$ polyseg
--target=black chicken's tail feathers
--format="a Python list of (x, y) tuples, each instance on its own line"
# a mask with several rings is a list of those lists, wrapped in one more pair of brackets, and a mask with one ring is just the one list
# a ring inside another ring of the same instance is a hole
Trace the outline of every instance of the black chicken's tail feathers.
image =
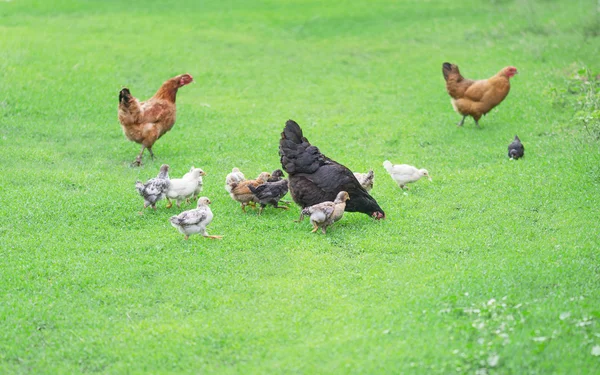
[(298, 144), (302, 143), (303, 134), (301, 129), (299, 125), (295, 121), (290, 119), (286, 123), (284, 130), (282, 134), (282, 138), (292, 141), (294, 143)]
[(254, 194), (256, 193), (256, 189), (252, 184), (248, 184), (248, 187), (250, 191)]

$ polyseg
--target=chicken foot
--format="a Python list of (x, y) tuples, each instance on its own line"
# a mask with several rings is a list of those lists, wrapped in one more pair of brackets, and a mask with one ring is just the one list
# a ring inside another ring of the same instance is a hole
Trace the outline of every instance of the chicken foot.
[(138, 167), (142, 165), (142, 156), (146, 147), (144, 146), (142, 146), (142, 148), (139, 154), (134, 161), (135, 162), (132, 162), (131, 166), (138, 166)]
[(459, 127), (463, 126), (465, 120), (467, 116), (465, 115), (459, 123), (457, 123), (458, 128)]
[(205, 235), (202, 237), (213, 239), (222, 239), (223, 237), (224, 236), (214, 235)]
[(222, 239), (223, 236), (215, 235), (209, 235), (205, 228), (202, 233), (202, 236), (206, 238), (215, 239)]
[(152, 159), (154, 160), (154, 155), (151, 147), (147, 147), (142, 145), (142, 148), (139, 154), (131, 165), (132, 166), (141, 166), (142, 164), (142, 157), (145, 150), (147, 148), (149, 152)]

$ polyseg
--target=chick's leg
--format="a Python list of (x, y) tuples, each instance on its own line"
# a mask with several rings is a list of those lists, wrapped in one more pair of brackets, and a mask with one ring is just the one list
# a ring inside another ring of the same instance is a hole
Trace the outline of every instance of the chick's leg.
[(474, 119), (475, 121), (475, 125), (476, 123), (477, 128), (481, 129), (481, 128), (478, 123), (478, 119)]
[(215, 239), (222, 239), (223, 236), (213, 235), (209, 235), (207, 231), (205, 229), (202, 233), (202, 236), (206, 238)]
[(204, 236), (204, 237), (212, 239), (222, 239), (223, 237), (224, 236), (214, 235), (206, 235), (208, 236)]
[(152, 159), (154, 160), (154, 158), (155, 158), (151, 147), (149, 147), (147, 148), (149, 152)]
[(172, 203), (168, 197), (166, 198), (168, 203), (167, 202), (166, 208), (171, 208), (173, 204)]
[(315, 233), (319, 228), (317, 224), (315, 222), (311, 223), (313, 224), (313, 231), (312, 229), (311, 233)]
[(467, 115), (463, 116), (462, 120), (458, 123), (457, 124), (458, 127), (463, 126), (465, 119), (467, 116), (465, 116)]

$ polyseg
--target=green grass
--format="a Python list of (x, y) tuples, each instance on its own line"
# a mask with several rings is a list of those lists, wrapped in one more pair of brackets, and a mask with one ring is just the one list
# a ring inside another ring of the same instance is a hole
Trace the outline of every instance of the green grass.
[[(146, 373), (559, 374), (599, 374), (600, 358), (591, 353), (600, 343), (600, 176), (598, 144), (573, 119), (573, 107), (550, 94), (558, 92), (569, 102), (568, 77), (582, 66), (599, 73), (600, 47), (596, 1), (272, 1), (43, 1), (16, 0), (0, 3), (0, 266), (0, 373)], [(278, 135), (289, 117), (299, 122), (309, 140), (328, 156), (357, 171), (376, 170), (374, 195), (388, 216), (378, 223), (361, 214), (347, 214), (324, 235), (310, 233), (310, 223), (294, 223), (299, 208), (243, 214), (223, 189), (225, 175), (236, 165), (250, 177), (279, 167)], [(133, 182), (155, 176), (161, 163), (170, 163), (173, 178), (186, 173), (192, 164), (206, 171), (204, 195), (210, 197), (215, 217), (208, 232), (225, 236), (222, 242), (193, 237), (187, 242), (166, 220), (180, 210), (163, 208), (138, 216), (142, 203)], [(177, 124), (155, 146), (156, 161), (145, 157), (143, 168), (129, 168), (140, 147), (125, 140), (117, 119), (118, 90), (127, 85), (136, 97), (148, 99), (165, 79), (188, 71), (198, 82), (179, 91)], [(456, 62), (467, 77), (484, 78), (511, 64), (520, 70), (504, 103), (481, 120), (481, 131), (468, 119), (462, 129), (453, 125), (461, 118), (452, 111), (440, 71), (443, 61)], [(384, 159), (428, 168), (434, 182), (420, 181), (404, 196), (381, 167)], [(518, 161), (507, 160), (506, 147), (516, 133), (525, 142), (526, 157)]]

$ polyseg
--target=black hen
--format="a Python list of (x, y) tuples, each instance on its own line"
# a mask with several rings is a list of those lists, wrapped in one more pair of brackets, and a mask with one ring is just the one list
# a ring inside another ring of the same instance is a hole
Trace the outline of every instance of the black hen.
[(518, 136), (515, 136), (515, 137), (513, 141), (508, 147), (508, 157), (512, 159), (518, 159), (524, 156), (524, 147), (521, 142)]
[(248, 185), (248, 187), (260, 204), (259, 215), (261, 214), (265, 206), (269, 204), (273, 205), (273, 207), (287, 210), (289, 208), (285, 206), (279, 206), (278, 204), (281, 199), (288, 191), (288, 179), (282, 179), (275, 182), (267, 182), (263, 184), (256, 186)]
[(308, 140), (304, 137), (300, 126), (292, 120), (288, 120), (281, 136), (279, 149), (280, 159), (283, 169), (288, 173), (290, 194), (295, 202), (303, 208), (327, 201), (333, 201), (341, 190), (349, 193), (350, 198), (346, 204), (345, 211), (352, 212), (361, 212), (378, 219), (385, 218), (385, 214), (374, 198), (372, 198), (360, 184), (354, 175), (349, 169), (320, 153), (318, 148), (310, 144)]

